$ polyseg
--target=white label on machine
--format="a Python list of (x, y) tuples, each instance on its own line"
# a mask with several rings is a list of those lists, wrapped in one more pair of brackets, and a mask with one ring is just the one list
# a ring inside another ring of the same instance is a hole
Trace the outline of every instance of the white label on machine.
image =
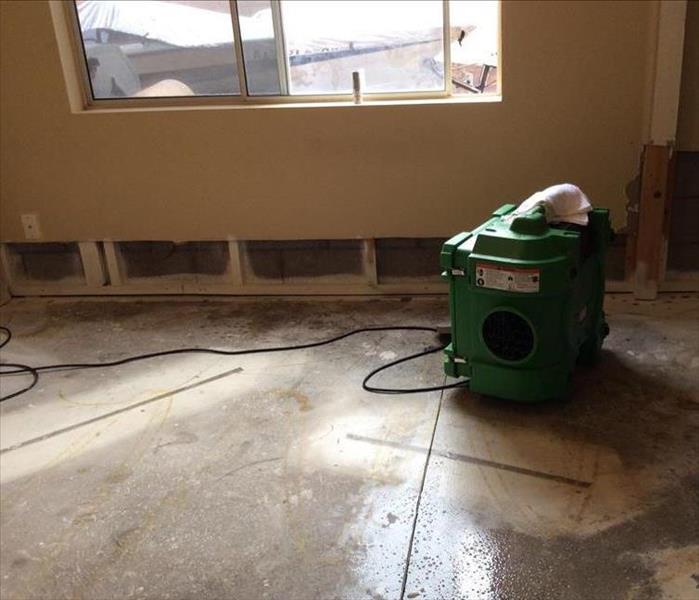
[(480, 263), (476, 265), (476, 285), (480, 287), (526, 293), (534, 293), (539, 292), (540, 286), (540, 270), (536, 269), (515, 269), (508, 267)]

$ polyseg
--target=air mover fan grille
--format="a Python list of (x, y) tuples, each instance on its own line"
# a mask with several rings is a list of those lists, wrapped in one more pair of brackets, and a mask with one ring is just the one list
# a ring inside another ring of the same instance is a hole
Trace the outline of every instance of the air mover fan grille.
[(482, 331), (483, 339), (486, 345), (495, 356), (505, 361), (520, 361), (530, 355), (534, 347), (534, 333), (529, 323), (521, 316), (513, 312), (505, 310), (499, 310), (488, 315), (483, 324)]

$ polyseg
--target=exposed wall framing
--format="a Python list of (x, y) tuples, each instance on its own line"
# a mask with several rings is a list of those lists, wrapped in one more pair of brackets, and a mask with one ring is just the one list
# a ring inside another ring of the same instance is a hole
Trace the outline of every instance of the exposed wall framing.
[[(156, 242), (83, 242), (68, 244), (45, 243), (0, 245), (0, 256), (9, 290), (13, 296), (70, 295), (153, 295), (176, 294), (229, 295), (338, 295), (423, 294), (446, 293), (447, 286), (439, 277), (438, 261), (441, 239), (422, 239), (338, 240), (271, 242), (218, 241), (190, 243)], [(608, 256), (606, 290), (612, 292), (630, 292), (634, 289), (624, 277), (624, 259), (625, 237), (620, 235), (614, 242)], [(699, 281), (686, 278), (659, 283), (660, 291), (699, 291)]]
[[(409, 294), (446, 293), (446, 285), (437, 278), (424, 278), (419, 269), (411, 274), (410, 264), (421, 264), (412, 255), (405, 268), (396, 273), (388, 272), (382, 280), (376, 267), (380, 260), (374, 239), (351, 240), (248, 242), (234, 240), (190, 243), (156, 242), (82, 242), (75, 244), (2, 244), (0, 251), (11, 293), (16, 296), (53, 295), (134, 295), (163, 294), (280, 295)], [(59, 251), (47, 261), (43, 271), (37, 270), (35, 257), (49, 254), (55, 250)], [(438, 258), (428, 244), (423, 250), (431, 255), (422, 258), (422, 262), (432, 261), (437, 270)], [(420, 247), (419, 241), (411, 241), (412, 246)], [(27, 257), (34, 258), (28, 262), (31, 269), (27, 270)]]
[(655, 67), (649, 128), (649, 142), (645, 145), (643, 154), (637, 228), (635, 232), (635, 246), (630, 248), (628, 266), (635, 296), (639, 299), (653, 300), (662, 287), (666, 275), (674, 178), (674, 145), (676, 137), (682, 72), (683, 50), (687, 5), (685, 0), (673, 2), (661, 2), (658, 7), (658, 24), (655, 57)]

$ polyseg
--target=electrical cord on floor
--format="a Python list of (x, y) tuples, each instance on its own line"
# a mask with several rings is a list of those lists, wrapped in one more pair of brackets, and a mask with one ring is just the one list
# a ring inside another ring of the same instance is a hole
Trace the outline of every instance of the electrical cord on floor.
[[(13, 374), (26, 373), (32, 375), (32, 380), (28, 385), (14, 393), (4, 396), (0, 396), (0, 402), (20, 395), (32, 389), (39, 382), (39, 374), (37, 370), (30, 366), (18, 363), (0, 363), (0, 376), (7, 374)], [(0, 349), (6, 346), (10, 341), (12, 337), (12, 333), (10, 329), (0, 325), (0, 330), (6, 334), (6, 338), (0, 343)], [(5, 367), (13, 367), (14, 371), (5, 371)]]
[[(136, 355), (113, 361), (77, 363), (62, 363), (35, 367), (17, 363), (0, 363), (0, 376), (29, 374), (33, 380), (23, 388), (10, 394), (0, 397), (0, 402), (22, 395), (37, 385), (41, 373), (69, 370), (115, 367), (138, 361), (165, 356), (192, 353), (202, 353), (227, 356), (232, 356), (289, 351), (313, 348), (331, 344), (360, 333), (390, 331), (427, 331), (435, 333), (441, 332), (438, 328), (425, 326), (376, 326), (356, 329), (325, 340), (301, 344), (240, 350), (221, 350), (210, 348), (181, 348)], [(416, 388), (382, 388), (369, 385), (369, 381), (380, 372), (399, 364), (443, 350), (446, 345), (426, 349), (418, 353), (397, 359), (372, 370), (363, 380), (362, 387), (366, 391), (379, 394), (400, 394), (419, 393), (463, 387), (467, 385), (468, 380), (446, 385)], [(0, 325), (0, 330), (7, 336), (0, 344), (0, 349), (4, 348), (12, 338), (12, 331), (8, 328)]]
[(370, 392), (380, 394), (399, 394), (420, 393), (443, 390), (461, 387), (466, 387), (468, 380), (454, 383), (436, 386), (417, 388), (408, 388), (404, 389), (398, 388), (385, 388), (375, 387), (368, 385), (369, 380), (380, 372), (402, 363), (427, 355), (441, 351), (445, 349), (446, 345), (435, 347), (392, 361), (373, 370), (365, 377), (362, 383), (363, 389)]

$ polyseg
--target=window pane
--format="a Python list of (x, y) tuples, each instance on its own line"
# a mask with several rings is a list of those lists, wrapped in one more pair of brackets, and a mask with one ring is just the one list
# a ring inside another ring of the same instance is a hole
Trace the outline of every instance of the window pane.
[(278, 95), (282, 92), (280, 82), (284, 79), (283, 63), (279, 62), (277, 53), (278, 49), (275, 37), (271, 0), (240, 0), (237, 2), (248, 91), (249, 95)]
[(76, 3), (86, 59), (94, 98), (145, 97), (239, 94), (239, 84), (229, 3), (225, 0), (218, 1), (178, 0), (140, 1), (134, 0), (78, 0)]
[(406, 92), (444, 89), (443, 67), (438, 64), (443, 48), (443, 13), (442, 2), (435, 0), (380, 0), (337, 0), (321, 2), (314, 0), (282, 0), (282, 11), (284, 33), (290, 68), (290, 94), (321, 94), (352, 93), (352, 72), (363, 68), (365, 72), (365, 92)]
[(450, 48), (452, 68), (452, 86), (454, 94), (471, 94), (475, 93), (494, 94), (499, 93), (497, 81), (498, 48), (499, 30), (498, 1), (470, 0), (450, 0)]

